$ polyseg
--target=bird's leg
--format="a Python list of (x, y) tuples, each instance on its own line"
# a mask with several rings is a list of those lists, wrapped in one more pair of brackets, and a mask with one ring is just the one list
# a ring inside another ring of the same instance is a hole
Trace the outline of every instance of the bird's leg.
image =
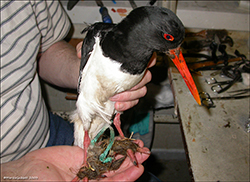
[[(83, 162), (82, 167), (87, 167), (87, 154), (88, 148), (90, 144), (90, 139), (88, 133), (87, 129), (86, 131), (85, 129), (84, 140), (84, 144), (83, 142), (84, 149), (83, 153), (84, 151), (84, 158)], [(88, 178), (86, 177), (85, 177), (81, 180), (84, 182), (88, 182)]]
[(118, 113), (115, 115), (114, 121), (113, 119), (113, 124), (114, 124), (119, 134), (122, 139), (125, 138), (125, 137), (121, 129), (121, 125), (120, 116), (122, 114)]
[[(125, 137), (121, 129), (121, 125), (120, 116), (122, 114), (118, 113), (117, 113), (115, 117), (113, 122), (121, 138), (122, 139), (126, 138)], [(135, 166), (138, 166), (138, 163), (136, 158), (132, 150), (131, 149), (127, 149), (127, 154), (130, 159)]]
[[(83, 167), (87, 167), (87, 151), (90, 144), (90, 139), (88, 133), (88, 132), (86, 129), (85, 132), (84, 137), (83, 148), (84, 146), (83, 151), (84, 154), (83, 163), (81, 167), (81, 168)], [(70, 182), (79, 182), (80, 180), (81, 179), (77, 176)], [(84, 182), (88, 182), (88, 178), (86, 177), (85, 177), (81, 180)]]
[(87, 151), (90, 144), (90, 139), (88, 133), (87, 129), (86, 131), (85, 129), (84, 142), (83, 144), (84, 148), (84, 157), (83, 166), (87, 166)]

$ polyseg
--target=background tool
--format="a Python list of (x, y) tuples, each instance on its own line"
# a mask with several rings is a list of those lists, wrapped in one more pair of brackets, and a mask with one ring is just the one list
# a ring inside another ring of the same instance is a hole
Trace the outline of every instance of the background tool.
[(68, 0), (67, 6), (67, 10), (72, 10), (75, 5), (80, 1), (78, 0)]
[(150, 0), (149, 5), (153, 6), (157, 0)]
[(134, 0), (129, 0), (130, 4), (133, 9), (137, 8), (137, 6)]
[[(214, 100), (225, 100), (242, 99), (249, 98), (250, 96), (250, 94), (245, 94), (249, 92), (249, 89), (240, 89), (242, 90), (237, 90), (230, 93), (236, 92), (239, 92), (235, 94), (234, 95), (218, 97), (210, 97), (210, 94), (206, 92), (201, 92), (199, 93), (200, 95), (202, 105), (207, 107), (208, 109), (213, 108), (217, 107), (216, 106), (213, 101)], [(227, 92), (229, 93), (231, 92)]]
[(102, 16), (102, 21), (105, 23), (113, 23), (111, 18), (108, 12), (108, 10), (103, 4), (101, 0), (96, 0), (96, 3), (99, 7), (100, 5), (100, 7), (99, 11)]

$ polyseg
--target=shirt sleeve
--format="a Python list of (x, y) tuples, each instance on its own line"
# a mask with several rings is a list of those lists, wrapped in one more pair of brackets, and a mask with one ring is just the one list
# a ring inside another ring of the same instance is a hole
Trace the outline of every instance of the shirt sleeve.
[(52, 0), (48, 0), (44, 1), (40, 1), (38, 2), (39, 4), (34, 3), (33, 8), (36, 15), (37, 22), (37, 26), (41, 34), (41, 42), (40, 53), (44, 52), (45, 51), (53, 44), (65, 38), (69, 31), (71, 26), (69, 19), (67, 15), (59, 1)]

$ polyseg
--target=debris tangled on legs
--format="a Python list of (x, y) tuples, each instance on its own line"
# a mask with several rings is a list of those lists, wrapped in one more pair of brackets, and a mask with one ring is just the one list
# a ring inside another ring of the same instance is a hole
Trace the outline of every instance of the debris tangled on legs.
[(127, 156), (130, 158), (134, 165), (138, 165), (137, 161), (134, 155), (136, 153), (134, 152), (151, 153), (147, 150), (145, 150), (136, 144), (134, 139), (126, 138), (116, 138), (112, 147), (107, 156), (107, 158), (112, 158), (112, 160), (108, 162), (104, 163), (100, 161), (100, 156), (106, 149), (109, 143), (109, 138), (104, 138), (106, 137), (102, 135), (95, 144), (96, 145), (90, 145), (88, 150), (87, 165), (82, 167), (81, 167), (73, 181), (78, 181), (83, 179), (86, 178), (90, 180), (102, 178), (107, 177), (103, 174), (109, 171), (117, 170), (121, 165)]

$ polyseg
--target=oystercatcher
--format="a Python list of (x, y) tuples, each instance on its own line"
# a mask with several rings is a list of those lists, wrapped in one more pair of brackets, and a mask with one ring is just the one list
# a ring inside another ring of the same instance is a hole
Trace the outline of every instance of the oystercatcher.
[[(180, 46), (184, 39), (185, 33), (184, 26), (177, 16), (173, 12), (168, 9), (155, 6), (146, 6), (134, 9), (130, 14), (117, 24), (96, 23), (86, 28), (83, 32), (87, 32), (86, 36), (83, 42), (78, 91), (78, 98), (76, 104), (77, 108), (72, 117), (74, 124), (75, 130), (74, 134), (75, 138), (75, 144), (84, 149), (85, 161), (86, 166), (87, 151), (90, 141), (94, 139), (98, 133), (110, 127), (112, 118), (115, 113), (114, 103), (108, 99), (116, 94), (130, 89), (136, 85), (143, 77), (152, 54), (156, 51), (166, 53), (171, 58), (181, 74), (194, 97), (196, 101), (200, 104), (200, 98), (196, 87), (188, 69), (180, 49)], [(122, 134), (119, 126), (120, 122), (120, 112), (114, 117), (114, 123), (121, 136)]]

